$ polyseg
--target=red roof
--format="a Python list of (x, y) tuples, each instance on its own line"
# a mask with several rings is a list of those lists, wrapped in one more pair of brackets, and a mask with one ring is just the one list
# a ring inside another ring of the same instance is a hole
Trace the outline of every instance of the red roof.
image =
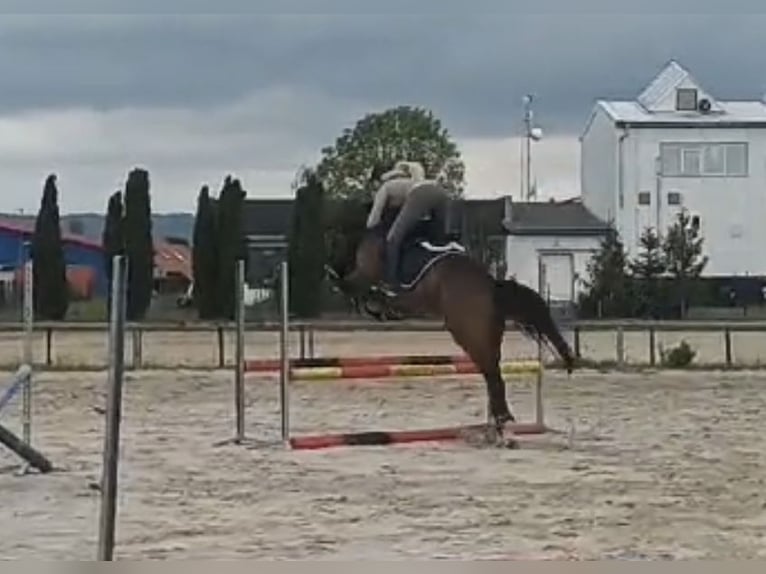
[(185, 245), (173, 244), (163, 241), (155, 240), (154, 245), (155, 252), (154, 261), (156, 271), (163, 275), (170, 275), (172, 274), (181, 275), (190, 280), (193, 276), (192, 270), (191, 251), (189, 247)]
[[(154, 259), (155, 271), (162, 275), (170, 275), (174, 274), (181, 275), (191, 280), (193, 276), (192, 270), (191, 251), (189, 247), (185, 245), (174, 244), (161, 240), (155, 240), (154, 244), (155, 254)], [(103, 251), (103, 247), (100, 242), (78, 235), (62, 232), (62, 240), (69, 244), (92, 250)], [(33, 230), (33, 225), (29, 225), (0, 221), (0, 232), (7, 232), (31, 237)]]
[[(82, 236), (62, 232), (62, 239), (64, 242), (79, 246), (87, 249), (103, 251), (101, 243)], [(0, 232), (5, 231), (16, 234), (32, 236), (34, 229), (33, 225), (28, 225), (13, 223), (6, 221), (0, 221)]]

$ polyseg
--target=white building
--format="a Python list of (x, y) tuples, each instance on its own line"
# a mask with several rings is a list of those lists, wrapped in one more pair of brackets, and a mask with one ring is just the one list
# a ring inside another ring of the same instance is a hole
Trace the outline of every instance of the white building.
[(672, 60), (634, 101), (597, 101), (581, 138), (581, 186), (583, 202), (597, 217), (615, 224), (630, 256), (636, 255), (639, 236), (646, 227), (653, 227), (663, 234), (682, 206), (698, 218), (709, 262), (704, 272), (706, 276), (766, 275), (766, 162), (766, 105), (761, 101), (721, 101), (702, 88), (682, 66)]
[(567, 304), (576, 302), (578, 293), (584, 289), (582, 281), (588, 279), (587, 267), (593, 255), (600, 250), (601, 243), (609, 228), (607, 223), (599, 219), (577, 200), (561, 202), (535, 202), (513, 203), (510, 197), (505, 197), (503, 225), (505, 232), (505, 256), (508, 276), (536, 290), (542, 288), (542, 292), (553, 304)]

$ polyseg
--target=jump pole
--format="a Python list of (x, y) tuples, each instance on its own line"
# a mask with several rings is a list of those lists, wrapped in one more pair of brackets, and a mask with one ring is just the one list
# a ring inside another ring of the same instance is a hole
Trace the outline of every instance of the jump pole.
[(20, 457), (25, 460), (27, 464), (36, 468), (43, 473), (47, 473), (53, 471), (53, 464), (41, 453), (22, 440), (0, 423), (0, 444), (4, 445), (14, 452)]
[[(36, 468), (43, 473), (47, 473), (53, 471), (53, 465), (44, 455), (35, 449), (27, 442), (20, 438), (6, 427), (0, 424), (0, 444), (4, 445), (24, 460), (26, 464), (23, 468), (23, 473), (28, 472), (28, 465)], [(16, 393), (27, 385), (28, 378), (31, 376), (31, 368), (26, 364), (20, 367), (14, 376), (10, 385), (0, 398), (0, 411), (11, 401)]]
[(245, 430), (244, 361), (245, 315), (244, 305), (245, 261), (241, 259), (236, 261), (235, 283), (236, 287), (235, 294), (236, 309), (235, 313), (236, 325), (236, 352), (235, 359), (236, 363), (235, 378), (235, 395), (236, 425), (234, 442), (239, 445), (245, 441)]
[(22, 439), (4, 426), (0, 425), (0, 442), (14, 452), (26, 462), (21, 469), (21, 474), (26, 474), (31, 466), (44, 473), (53, 471), (53, 464), (43, 455), (32, 446), (31, 428), (32, 424), (32, 368), (33, 358), (32, 347), (34, 312), (33, 301), (33, 262), (28, 241), (24, 245), (22, 308), (24, 329), (23, 350), (23, 363), (15, 374), (9, 387), (0, 398), (0, 410), (6, 406), (13, 398), (16, 393), (21, 389), (22, 399)]
[(125, 273), (126, 263), (124, 255), (117, 255), (113, 259), (112, 293), (109, 326), (109, 363), (107, 393), (106, 416), (101, 487), (101, 498), (97, 560), (102, 561), (112, 561), (115, 538), (116, 508), (121, 414), (122, 408), (122, 393), (124, 370), (124, 350), (126, 295)]
[(24, 340), (24, 363), (30, 367), (29, 375), (26, 378), (22, 392), (23, 402), (23, 434), (24, 440), (27, 445), (31, 445), (32, 403), (32, 375), (31, 368), (33, 361), (32, 347), (34, 310), (33, 303), (33, 261), (30, 253), (24, 265), (24, 291), (23, 302), (24, 324), (25, 335)]
[(0, 412), (8, 405), (21, 388), (25, 387), (27, 378), (31, 375), (31, 367), (27, 364), (23, 364), (19, 368), (12, 378), (11, 383), (0, 398)]
[(236, 261), (235, 274), (235, 339), (234, 382), (234, 398), (235, 432), (232, 438), (215, 442), (213, 446), (221, 446), (233, 444), (242, 445), (255, 442), (247, 437), (245, 427), (245, 373), (248, 372), (244, 355), (245, 345), (245, 304), (244, 300), (245, 286), (245, 259), (240, 259)]
[[(328, 368), (333, 367), (337, 368), (369, 366), (406, 365), (460, 365), (473, 362), (467, 355), (376, 355), (374, 356), (335, 357), (298, 358), (289, 360), (291, 368)], [(281, 368), (281, 359), (257, 359), (245, 361), (245, 372), (267, 372), (276, 371)]]
[[(375, 431), (311, 435), (291, 437), (289, 425), (289, 386), (292, 376), (288, 348), (289, 320), (289, 272), (287, 262), (281, 262), (280, 269), (280, 400), (282, 442), (293, 450), (314, 450), (344, 446), (377, 446), (421, 442), (461, 440), (467, 433), (487, 430), (488, 426), (484, 424), (477, 424), (435, 429), (429, 429), (398, 431)], [(535, 423), (515, 423), (507, 426), (517, 435), (531, 435), (542, 434), (548, 431), (542, 421), (542, 411), (538, 409)], [(542, 362), (539, 362), (537, 392), (541, 391), (542, 377)], [(539, 405), (542, 399), (538, 394), (536, 401)]]
[(280, 263), (280, 315), (281, 319), (280, 328), (280, 359), (281, 363), (280, 374), (280, 400), (281, 422), (281, 438), (284, 443), (289, 444), (290, 439), (289, 394), (289, 387), (291, 375), (289, 361), (289, 348), (288, 344), (289, 330), (289, 272), (287, 260)]
[[(408, 364), (374, 365), (356, 365), (340, 367), (324, 367), (290, 368), (291, 378), (295, 380), (310, 380), (315, 381), (345, 379), (391, 379), (405, 377), (438, 376), (461, 374), (477, 374), (481, 372), (472, 361), (452, 364)], [(500, 371), (504, 374), (515, 375), (539, 373), (542, 369), (540, 361), (512, 361), (501, 364)]]
[[(538, 358), (541, 368), (537, 375), (535, 387), (535, 419), (537, 424), (545, 429), (544, 417), (543, 396), (543, 375), (542, 371), (543, 359), (543, 350), (542, 341), (538, 339)], [(538, 291), (541, 297), (545, 297), (544, 296), (547, 281), (546, 276), (546, 268), (541, 257), (538, 260), (539, 271), (538, 276)]]

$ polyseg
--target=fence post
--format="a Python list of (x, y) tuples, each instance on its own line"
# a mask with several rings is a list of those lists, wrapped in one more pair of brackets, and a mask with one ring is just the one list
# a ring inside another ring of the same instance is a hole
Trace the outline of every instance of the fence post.
[(730, 328), (726, 327), (724, 331), (725, 351), (725, 358), (727, 367), (732, 367), (732, 354), (731, 333)]
[(53, 330), (50, 326), (46, 330), (46, 365), (50, 367), (52, 364), (52, 336)]
[(140, 327), (138, 325), (132, 329), (132, 369), (141, 369), (143, 364), (142, 355), (142, 332)]
[(222, 325), (218, 325), (217, 328), (218, 350), (218, 358), (219, 368), (224, 368), (225, 364), (224, 336), (223, 329)]
[(616, 349), (617, 363), (619, 367), (623, 367), (625, 359), (624, 348), (624, 330), (622, 326), (617, 327), (616, 344)]
[(651, 366), (656, 366), (656, 336), (655, 329), (652, 325), (649, 330), (649, 357)]
[(314, 334), (314, 330), (313, 325), (308, 325), (308, 350), (309, 358), (313, 359), (315, 357)]

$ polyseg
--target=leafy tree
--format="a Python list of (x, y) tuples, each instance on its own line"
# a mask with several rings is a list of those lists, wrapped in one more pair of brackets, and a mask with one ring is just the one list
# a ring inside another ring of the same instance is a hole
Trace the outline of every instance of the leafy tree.
[(708, 261), (708, 257), (703, 254), (703, 238), (700, 232), (698, 220), (693, 220), (685, 208), (678, 212), (675, 223), (669, 228), (663, 244), (668, 273), (676, 280), (675, 285), (679, 300), (682, 316), (685, 316), (692, 282), (700, 276)]
[(246, 252), (243, 231), (242, 213), (245, 194), (238, 179), (227, 176), (218, 201), (218, 220), (217, 224), (218, 246), (218, 276), (216, 293), (219, 301), (221, 316), (230, 319), (234, 319), (236, 307), (235, 302), (236, 267), (237, 260), (246, 258)]
[(640, 251), (636, 259), (628, 264), (635, 282), (638, 308), (640, 313), (657, 317), (662, 298), (661, 279), (666, 270), (666, 264), (662, 247), (662, 243), (659, 236), (653, 228), (646, 228), (640, 238)]
[(130, 171), (125, 187), (124, 240), (128, 268), (126, 317), (133, 322), (145, 317), (151, 303), (153, 288), (154, 250), (152, 232), (151, 210), (148, 172), (139, 168)]
[(315, 173), (309, 171), (305, 173), (304, 183), (297, 189), (289, 240), (288, 253), (290, 280), (290, 299), (291, 309), (297, 316), (305, 318), (315, 317), (321, 312), (321, 299), (325, 260), (324, 213), (323, 205), (324, 189)]
[(329, 197), (358, 197), (368, 200), (375, 190), (369, 181), (370, 170), (377, 163), (391, 165), (399, 160), (419, 161), (424, 167), (427, 178), (433, 178), (443, 172), (445, 182), (454, 196), (462, 195), (464, 174), (464, 166), (457, 147), (446, 130), (432, 112), (421, 108), (401, 106), (378, 113), (368, 114), (358, 121), (353, 128), (344, 130), (333, 145), (322, 149), (322, 157), (316, 168), (316, 173), (322, 181)]
[(123, 206), (122, 201), (122, 195), (120, 191), (117, 191), (110, 196), (108, 203), (107, 212), (102, 233), (102, 245), (103, 245), (106, 273), (108, 280), (108, 286), (107, 311), (111, 310), (112, 279), (113, 277), (113, 258), (117, 255), (124, 254)]
[(205, 184), (199, 193), (193, 233), (193, 247), (192, 251), (193, 265), (193, 297), (200, 319), (212, 319), (219, 316), (220, 311), (217, 293), (218, 270), (217, 243), (217, 234), (214, 208), (209, 195), (209, 188)]
[(35, 313), (45, 320), (61, 320), (65, 317), (69, 303), (65, 261), (60, 228), (60, 217), (58, 203), (58, 191), (56, 185), (56, 176), (52, 174), (46, 178), (40, 208), (37, 215), (31, 249), (33, 264), (33, 301)]
[(616, 230), (612, 229), (602, 242), (600, 250), (593, 257), (589, 263), (587, 270), (590, 278), (585, 281), (586, 291), (581, 297), (580, 302), (581, 309), (584, 313), (601, 317), (623, 317), (630, 314), (630, 287), (627, 272), (627, 260), (623, 244)]

